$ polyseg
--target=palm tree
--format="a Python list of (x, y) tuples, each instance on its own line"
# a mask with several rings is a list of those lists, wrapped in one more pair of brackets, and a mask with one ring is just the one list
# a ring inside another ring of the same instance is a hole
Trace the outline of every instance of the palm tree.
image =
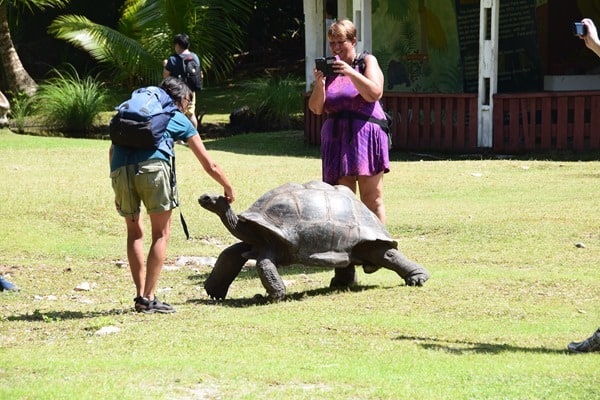
[(70, 0), (0, 0), (0, 62), (9, 91), (14, 93), (23, 92), (29, 96), (33, 95), (37, 89), (37, 85), (24, 68), (15, 48), (11, 37), (8, 19), (9, 15), (8, 11), (9, 7), (13, 7), (17, 9), (27, 9), (32, 10), (35, 8), (42, 10), (49, 7), (62, 7), (67, 4)]
[(252, 0), (127, 0), (123, 8), (118, 28), (116, 30), (93, 22), (83, 16), (69, 15), (58, 17), (51, 25), (49, 30), (55, 37), (65, 40), (86, 51), (99, 62), (107, 64), (120, 74), (116, 79), (131, 87), (158, 82), (162, 75), (162, 61), (172, 49), (172, 39), (175, 34), (183, 32), (188, 34), (192, 43), (191, 50), (199, 55), (204, 70), (211, 69), (218, 78), (233, 68), (233, 55), (242, 44), (243, 27), (252, 12)]

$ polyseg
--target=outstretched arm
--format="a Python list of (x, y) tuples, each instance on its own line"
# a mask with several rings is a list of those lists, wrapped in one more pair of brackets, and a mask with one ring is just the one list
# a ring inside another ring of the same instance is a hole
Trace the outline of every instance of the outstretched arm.
[(235, 192), (224, 172), (217, 163), (213, 161), (205, 147), (199, 135), (194, 135), (187, 140), (187, 144), (201, 164), (206, 173), (224, 188), (224, 195), (231, 204), (235, 199)]

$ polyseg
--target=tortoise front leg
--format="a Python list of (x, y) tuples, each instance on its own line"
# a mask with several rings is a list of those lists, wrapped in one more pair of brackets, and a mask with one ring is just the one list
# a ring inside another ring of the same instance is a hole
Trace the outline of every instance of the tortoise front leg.
[(214, 268), (204, 284), (205, 289), (207, 293), (211, 298), (220, 299), (224, 299), (231, 284), (237, 276), (248, 259), (241, 255), (251, 249), (251, 245), (243, 242), (239, 242), (223, 250), (217, 259)]
[(335, 272), (333, 277), (330, 282), (330, 288), (347, 288), (356, 284), (356, 275), (355, 266), (352, 264), (348, 266), (343, 268), (335, 268)]
[(429, 272), (422, 266), (403, 255), (400, 251), (395, 248), (390, 248), (389, 245), (383, 242), (375, 242), (356, 246), (355, 250), (357, 257), (367, 261), (368, 265), (382, 266), (395, 272), (404, 279), (406, 286), (422, 286), (430, 277)]
[(284, 300), (286, 295), (286, 289), (282, 279), (278, 272), (275, 264), (270, 257), (262, 257), (257, 260), (256, 268), (262, 284), (267, 291), (269, 300), (275, 302)]
[(430, 275), (428, 271), (424, 267), (409, 259), (396, 249), (387, 249), (383, 255), (383, 266), (394, 271), (402, 278), (403, 278), (407, 286), (421, 286), (429, 279)]

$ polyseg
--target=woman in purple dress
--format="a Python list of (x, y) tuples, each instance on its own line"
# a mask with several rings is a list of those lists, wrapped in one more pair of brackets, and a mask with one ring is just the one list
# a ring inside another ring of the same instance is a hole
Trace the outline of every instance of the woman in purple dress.
[(341, 184), (348, 187), (355, 193), (358, 184), (359, 194), (362, 202), (385, 224), (386, 216), (383, 195), (383, 174), (389, 172), (388, 136), (379, 123), (385, 120), (385, 114), (379, 102), (382, 96), (384, 79), (376, 58), (368, 53), (364, 58), (358, 56), (355, 47), (357, 42), (355, 26), (349, 19), (341, 19), (331, 25), (328, 34), (330, 48), (337, 61), (332, 64), (334, 75), (326, 77), (323, 71), (314, 69), (315, 85), (309, 100), (309, 107), (317, 116), (327, 112), (327, 118), (321, 130), (321, 148), (323, 181), (333, 185)]

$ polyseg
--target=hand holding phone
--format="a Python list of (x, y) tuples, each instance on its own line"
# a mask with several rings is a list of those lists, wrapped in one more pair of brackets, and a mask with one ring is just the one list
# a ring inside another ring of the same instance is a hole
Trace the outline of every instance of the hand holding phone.
[(583, 23), (579, 22), (575, 22), (573, 25), (573, 34), (576, 36), (580, 36), (582, 37), (587, 35), (587, 26)]
[(326, 77), (331, 76), (333, 76), (338, 75), (334, 72), (333, 67), (333, 63), (337, 60), (336, 57), (328, 57), (326, 58), (322, 57), (320, 58), (316, 58), (315, 61), (316, 69), (322, 72)]

